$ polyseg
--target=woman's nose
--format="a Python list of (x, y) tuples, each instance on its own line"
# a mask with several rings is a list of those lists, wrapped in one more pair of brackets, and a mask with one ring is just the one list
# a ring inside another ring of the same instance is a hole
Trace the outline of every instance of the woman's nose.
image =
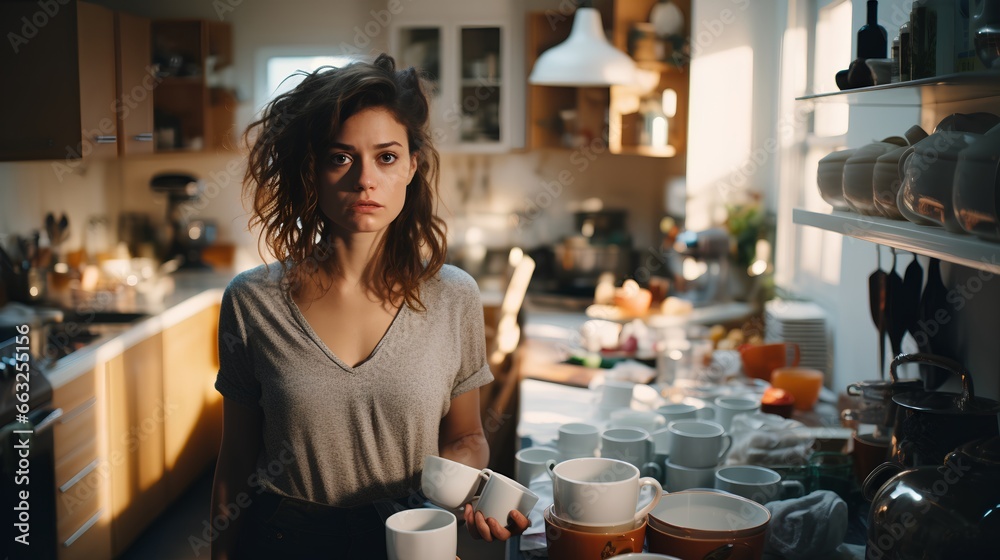
[(356, 189), (360, 191), (374, 189), (376, 185), (376, 179), (373, 166), (361, 163), (359, 166)]

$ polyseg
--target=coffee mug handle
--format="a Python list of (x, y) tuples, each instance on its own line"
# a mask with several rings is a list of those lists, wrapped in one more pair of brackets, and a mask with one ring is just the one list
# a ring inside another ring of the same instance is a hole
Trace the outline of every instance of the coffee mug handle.
[(662, 479), (662, 467), (655, 462), (648, 462), (644, 464), (640, 470), (644, 477), (645, 476), (652, 477), (658, 480)]
[(479, 473), (479, 477), (483, 479), (484, 480), (488, 480), (492, 476), (494, 472), (490, 469), (488, 468), (483, 468)]
[(548, 475), (553, 481), (555, 480), (554, 469), (557, 463), (555, 459), (548, 459), (545, 463), (545, 471)]
[(725, 443), (723, 447), (718, 456), (718, 459), (721, 461), (726, 455), (729, 451), (732, 445), (732, 438), (730, 434), (725, 434), (721, 437)]
[(783, 480), (781, 483), (783, 497), (789, 495), (789, 490), (791, 490), (794, 495), (788, 496), (791, 498), (798, 498), (805, 495), (805, 488), (802, 482), (797, 480)]
[(651, 477), (644, 477), (639, 479), (640, 485), (640, 493), (643, 486), (650, 486), (654, 487), (654, 495), (649, 503), (635, 514), (634, 520), (637, 521), (645, 516), (656, 507), (662, 496), (663, 490), (659, 481)]

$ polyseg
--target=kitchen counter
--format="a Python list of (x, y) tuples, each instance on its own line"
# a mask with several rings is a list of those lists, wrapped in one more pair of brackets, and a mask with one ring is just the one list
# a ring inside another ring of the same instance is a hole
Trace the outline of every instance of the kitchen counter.
[(56, 390), (83, 373), (111, 359), (130, 347), (176, 324), (221, 301), (223, 291), (234, 275), (234, 271), (180, 271), (172, 274), (173, 288), (160, 302), (130, 310), (149, 316), (132, 323), (102, 327), (103, 334), (88, 345), (43, 368), (47, 378)]

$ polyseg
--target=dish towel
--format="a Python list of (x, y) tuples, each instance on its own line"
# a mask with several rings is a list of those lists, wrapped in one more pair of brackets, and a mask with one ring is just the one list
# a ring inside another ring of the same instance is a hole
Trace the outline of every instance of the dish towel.
[(813, 560), (826, 557), (838, 549), (843, 542), (848, 526), (848, 505), (833, 491), (819, 490), (800, 498), (770, 502), (765, 505), (772, 515), (768, 528), (764, 552), (790, 560)]

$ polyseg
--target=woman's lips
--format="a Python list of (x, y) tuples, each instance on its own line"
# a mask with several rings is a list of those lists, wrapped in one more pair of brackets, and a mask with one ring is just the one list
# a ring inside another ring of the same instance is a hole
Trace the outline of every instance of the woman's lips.
[(363, 213), (372, 212), (382, 208), (383, 206), (373, 201), (361, 201), (354, 203), (351, 207), (355, 212), (359, 212)]

